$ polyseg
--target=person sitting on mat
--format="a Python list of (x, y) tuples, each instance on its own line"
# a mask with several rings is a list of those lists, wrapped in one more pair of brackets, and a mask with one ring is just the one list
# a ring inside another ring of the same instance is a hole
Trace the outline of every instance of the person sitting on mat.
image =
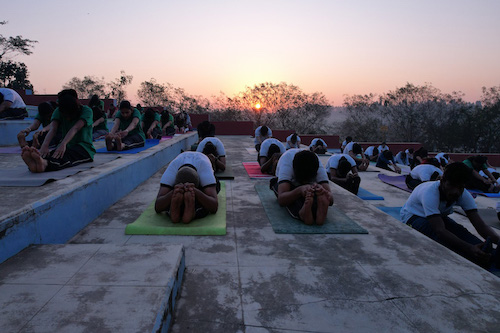
[(369, 161), (364, 154), (362, 147), (358, 143), (351, 141), (352, 142), (348, 143), (344, 149), (343, 153), (348, 155), (352, 157), (355, 161), (358, 169), (360, 171), (366, 171), (369, 165)]
[(383, 153), (381, 152), (390, 150), (385, 141), (381, 143), (378, 147), (378, 149), (379, 153)]
[(99, 107), (94, 107), (92, 108), (93, 114), (93, 140), (95, 140), (102, 137), (107, 135), (109, 132), (107, 125), (107, 119), (105, 114), (103, 110)]
[(210, 159), (212, 166), (214, 172), (220, 171), (224, 171), (226, 168), (226, 164), (225, 149), (223, 144), (220, 139), (213, 137), (205, 137), (198, 145), (196, 151), (204, 154)]
[(443, 169), (448, 163), (454, 162), (450, 160), (450, 159), (449, 155), (445, 153), (441, 152), (441, 153), (436, 154), (435, 158), (437, 159)]
[(428, 157), (428, 151), (423, 147), (421, 147), (415, 151), (414, 152), (412, 155), (411, 166), (410, 164), (411, 169), (412, 169), (416, 166), (423, 163), (424, 159)]
[(321, 225), (325, 222), (327, 215), (329, 206), (333, 205), (333, 197), (331, 192), (327, 174), (325, 169), (319, 160), (317, 155), (311, 151), (298, 149), (290, 149), (283, 154), (278, 163), (276, 172), (277, 178), (273, 178), (271, 182), (271, 189), (275, 192), (280, 206), (286, 207), (291, 216), (302, 221), (308, 225), (316, 224)]
[(456, 162), (448, 165), (445, 170), (441, 180), (426, 182), (416, 187), (400, 211), (401, 218), (403, 222), (427, 236), (468, 259), (484, 267), (490, 266), (491, 255), (485, 252), (483, 248), (484, 242), (479, 238), (472, 234), (464, 227), (447, 216), (453, 213), (453, 205), (461, 206), (470, 221), (478, 233), (485, 239), (489, 238), (494, 243), (499, 244), (500, 238), (496, 232), (484, 222), (478, 213), (476, 204), (472, 196), (468, 191), (464, 191), (464, 186), (472, 176), (472, 170), (463, 163)]
[(407, 151), (399, 151), (394, 158), (395, 162), (402, 165), (408, 166), (410, 165), (409, 156), (406, 152)]
[(7, 88), (0, 88), (0, 120), (18, 120), (23, 119), (28, 116), (26, 105), (21, 97), (15, 90)]
[(366, 148), (364, 152), (365, 156), (371, 161), (372, 161), (376, 162), (379, 156), (379, 150), (377, 147), (373, 146), (370, 146)]
[(164, 107), (162, 112), (161, 114), (162, 134), (164, 136), (173, 136), (175, 133), (175, 129), (174, 118), (170, 112), (168, 111), (167, 107)]
[(405, 181), (408, 188), (413, 189), (417, 186), (424, 182), (431, 181), (435, 181), (440, 179), (443, 174), (443, 172), (437, 159), (433, 158), (429, 158), (425, 160), (424, 159), (424, 163), (417, 166), (407, 175)]
[(395, 162), (393, 156), (392, 152), (389, 150), (385, 150), (379, 154), (379, 156), (377, 160), (376, 167), (391, 171), (398, 173), (401, 173), (401, 168), (398, 167)]
[[(26, 146), (22, 149), (21, 157), (28, 167), (31, 172), (38, 173), (49, 171), (55, 171), (88, 162), (92, 162), (95, 152), (96, 152), (92, 142), (92, 111), (88, 106), (84, 106), (79, 103), (76, 91), (72, 89), (67, 89), (62, 91), (58, 95), (59, 107), (55, 109), (53, 113), (49, 131), (39, 151), (35, 148)], [(50, 143), (56, 134), (60, 126), (63, 139), (59, 144), (56, 149), (49, 152), (49, 147)]]
[(341, 149), (342, 153), (347, 145), (348, 144), (353, 141), (352, 137), (351, 136), (347, 136), (345, 140), (342, 142), (341, 147)]
[(285, 146), (278, 140), (274, 138), (269, 138), (263, 141), (258, 155), (258, 160), (260, 167), (261, 172), (266, 174), (275, 175), (276, 169), (277, 164), (280, 157), (286, 150)]
[(311, 142), (309, 146), (309, 150), (317, 154), (325, 154), (327, 151), (327, 145), (325, 141), (323, 139), (319, 138), (314, 138)]
[(256, 151), (258, 152), (260, 151), (260, 147), (263, 141), (267, 139), (272, 137), (272, 131), (266, 126), (260, 126), (255, 130), (255, 134), (254, 143)]
[(290, 135), (286, 138), (286, 148), (287, 150), (293, 148), (300, 148), (301, 140), (299, 136), (295, 133)]
[(356, 163), (352, 157), (346, 154), (336, 154), (330, 157), (325, 168), (327, 172), (329, 179), (336, 184), (344, 188), (353, 194), (357, 195), (361, 179), (358, 174)]
[[(33, 122), (30, 126), (23, 130), (18, 133), (17, 137), (20, 147), (22, 148), (25, 146), (31, 146), (39, 149), (45, 138), (50, 128), (51, 119), (54, 109), (50, 102), (44, 102), (38, 105), (38, 113), (35, 118)], [(35, 131), (41, 126), (42, 125), (42, 130), (35, 132), (33, 136), (33, 140), (26, 141), (26, 137), (30, 132)], [(57, 145), (61, 138), (59, 134), (59, 137), (55, 136), (53, 140), (53, 144), (49, 145), (52, 146)]]
[[(472, 175), (473, 175), (465, 185), (466, 189), (474, 189), (482, 191), (488, 193), (499, 193), (500, 187), (495, 178), (488, 169), (487, 162), (487, 157), (483, 155), (471, 156), (462, 162), (472, 170)], [(479, 173), (479, 171), (483, 171), (483, 172), (488, 178), (482, 177)]]
[(151, 108), (147, 108), (144, 113), (141, 117), (141, 127), (145, 133), (147, 139), (161, 139), (162, 134), (161, 121), (161, 116)]
[(145, 144), (145, 135), (140, 124), (141, 116), (140, 112), (136, 109), (133, 109), (129, 101), (122, 101), (120, 104), (119, 111), (117, 112), (114, 125), (111, 131), (106, 137), (106, 147), (108, 151), (116, 150), (121, 151), (144, 146)]
[(218, 208), (217, 187), (217, 182), (212, 169), (212, 164), (207, 156), (198, 152), (184, 152), (179, 155), (171, 162), (162, 176), (160, 183), (160, 188), (155, 203), (155, 211), (158, 213), (165, 211), (169, 214), (173, 223), (177, 223), (181, 221), (184, 223), (189, 223), (194, 219), (202, 218), (210, 214), (215, 214)]

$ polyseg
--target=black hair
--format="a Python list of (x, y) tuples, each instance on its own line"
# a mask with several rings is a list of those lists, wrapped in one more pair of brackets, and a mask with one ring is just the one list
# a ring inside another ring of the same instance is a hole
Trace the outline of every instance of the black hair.
[(376, 155), (380, 154), (379, 153), (379, 151), (377, 147), (374, 147), (373, 152), (373, 156)]
[(428, 152), (424, 147), (420, 147), (417, 151), (415, 151), (414, 155), (415, 157), (418, 156), (422, 158), (424, 158), (428, 156)]
[(88, 104), (88, 106), (92, 108), (95, 107), (99, 107), (100, 105), (100, 100), (98, 96), (99, 95), (93, 94)]
[(319, 139), (317, 140), (315, 145), (318, 146), (324, 146), (324, 144), (322, 140)]
[(67, 95), (72, 96), (76, 99), (78, 99), (78, 96), (76, 90), (72, 89), (64, 89), (58, 93), (58, 98), (63, 95)]
[(382, 152), (383, 157), (387, 159), (388, 160), (393, 160), (393, 154), (390, 150), (386, 150)]
[(147, 108), (144, 114), (144, 120), (147, 122), (152, 123), (155, 119), (155, 111), (151, 108)]
[(267, 157), (270, 158), (272, 157), (274, 153), (281, 153), (279, 146), (273, 143), (269, 147)]
[(315, 153), (307, 150), (303, 150), (295, 154), (293, 161), (293, 168), (296, 180), (300, 183), (306, 183), (312, 181), (316, 175), (318, 171), (319, 165), (319, 160)]
[(3, 103), (4, 101), (4, 96), (1, 92), (0, 94), (0, 103)]
[(442, 179), (443, 181), (447, 181), (453, 184), (461, 185), (465, 185), (469, 181), (472, 176), (472, 169), (468, 167), (468, 166), (461, 162), (455, 162), (446, 166)]
[(202, 139), (209, 136), (210, 132), (210, 125), (211, 125), (209, 121), (204, 121), (197, 125), (197, 130), (199, 138)]
[(131, 103), (128, 101), (125, 100), (120, 103), (119, 107), (120, 111), (122, 109), (132, 109)]
[(354, 143), (352, 147), (352, 150), (354, 154), (361, 154), (362, 150), (361, 146), (357, 143)]
[(413, 154), (414, 153), (414, 149), (413, 148), (409, 148), (408, 150), (410, 154)]
[(216, 128), (214, 124), (211, 123), (209, 129), (209, 135), (207, 136), (212, 137), (216, 136), (215, 135), (215, 132)]
[(402, 160), (405, 160), (406, 158), (406, 152), (402, 151), (400, 157), (401, 155)]
[(291, 136), (290, 141), (294, 144), (296, 144), (297, 140), (297, 134), (295, 133)]
[(77, 117), (81, 114), (81, 110), (76, 91), (73, 89), (65, 89), (58, 93), (59, 110), (61, 114), (73, 119)]
[(347, 142), (345, 143), (348, 143), (352, 141), (352, 137), (351, 136), (347, 136), (345, 141)]
[(342, 156), (339, 161), (338, 167), (337, 170), (337, 175), (341, 178), (345, 178), (351, 169), (352, 167), (349, 161), (343, 156)]
[(267, 126), (262, 126), (260, 130), (260, 134), (263, 136), (266, 136), (268, 134), (269, 130)]
[(487, 162), (487, 157), (483, 155), (477, 155), (472, 157), (472, 161), (476, 163), (481, 165)]
[(50, 120), (51, 117), (54, 110), (54, 109), (50, 103), (48, 102), (43, 102), (38, 105), (38, 111), (43, 120), (44, 119)]
[(434, 158), (426, 158), (423, 163), (424, 164), (429, 164), (435, 166), (435, 167), (439, 168), (441, 164), (440, 163), (437, 159), (433, 157)]
[(206, 155), (213, 154), (215, 156), (217, 156), (217, 150), (215, 146), (212, 142), (210, 142), (210, 141), (206, 143), (204, 148), (202, 152), (202, 153)]
[(449, 160), (449, 155), (447, 154), (443, 154), (443, 157), (448, 160)]
[(98, 107), (94, 106), (92, 109), (93, 113), (93, 120), (94, 122), (99, 119), (104, 117), (104, 112)]

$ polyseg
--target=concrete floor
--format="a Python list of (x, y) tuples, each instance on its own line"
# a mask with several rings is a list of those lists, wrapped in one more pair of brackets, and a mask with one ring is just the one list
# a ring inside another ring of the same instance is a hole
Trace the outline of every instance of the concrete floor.
[[(385, 201), (364, 201), (331, 183), (335, 205), (370, 233), (366, 235), (348, 235), (326, 234), (313, 235), (293, 234), (275, 234), (263, 209), (253, 185), (260, 180), (250, 180), (240, 162), (255, 161), (257, 157), (241, 147), (252, 147), (252, 138), (243, 136), (221, 136), (227, 152), (227, 160), (236, 175), (234, 181), (227, 181), (227, 234), (223, 236), (132, 236), (123, 234), (125, 226), (135, 220), (156, 196), (163, 169), (111, 207), (72, 239), (68, 244), (107, 244), (119, 246), (166, 246), (179, 244), (184, 246), (187, 267), (175, 316), (172, 332), (451, 332), (500, 332), (500, 279), (448, 250), (379, 210), (375, 206), (402, 206), (410, 194), (380, 182), (375, 172), (361, 173), (363, 188), (384, 197)], [(480, 207), (495, 207), (496, 200), (478, 197), (477, 202)], [(30, 325), (19, 331), (45, 331), (42, 327)], [(453, 214), (457, 221), (466, 223), (464, 216)], [(120, 331), (138, 331), (132, 327)], [(5, 296), (2, 292), (0, 296), (0, 305)], [(35, 301), (43, 303), (43, 296)]]

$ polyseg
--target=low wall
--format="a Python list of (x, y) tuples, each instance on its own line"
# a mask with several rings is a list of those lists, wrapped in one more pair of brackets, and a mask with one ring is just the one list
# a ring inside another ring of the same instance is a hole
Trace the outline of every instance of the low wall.
[[(27, 119), (23, 120), (8, 120), (0, 121), (0, 146), (4, 146), (17, 145), (18, 143), (17, 136), (20, 131), (25, 129), (33, 123), (33, 119)], [(33, 131), (27, 137), (28, 140), (31, 140), (33, 136)]]
[(192, 128), (195, 129), (197, 128), (198, 124), (199, 124), (204, 121), (209, 121), (210, 117), (209, 114), (189, 114), (189, 116), (191, 120)]
[[(488, 159), (489, 164), (496, 167), (500, 167), (500, 154), (484, 153), (478, 153), (474, 154), (470, 153), (448, 153), (448, 154), (453, 162), (460, 162), (468, 158), (469, 157), (477, 155), (482, 155), (487, 157)], [(432, 157), (438, 153), (433, 152), (428, 154)]]
[[(394, 155), (398, 153), (400, 151), (404, 151), (407, 149), (412, 148), (415, 150), (419, 149), (423, 145), (421, 143), (415, 142), (386, 142), (387, 145)], [(363, 147), (361, 148), (365, 149), (370, 146), (374, 146), (377, 147), (382, 143), (380, 142), (357, 142)]]
[(253, 122), (249, 121), (215, 121), (210, 123), (215, 125), (216, 131), (216, 135), (248, 135), (253, 136), (255, 132)]
[(305, 145), (309, 145), (314, 138), (319, 138), (323, 139), (326, 143), (327, 144), (327, 148), (334, 148), (332, 149), (340, 148), (339, 137), (338, 135), (333, 135), (313, 134), (298, 134), (301, 139), (301, 143)]
[[(290, 135), (296, 132), (292, 130), (272, 130), (273, 136), (275, 138), (282, 142), (286, 142), (286, 138)], [(254, 133), (252, 134), (255, 134), (255, 130)]]

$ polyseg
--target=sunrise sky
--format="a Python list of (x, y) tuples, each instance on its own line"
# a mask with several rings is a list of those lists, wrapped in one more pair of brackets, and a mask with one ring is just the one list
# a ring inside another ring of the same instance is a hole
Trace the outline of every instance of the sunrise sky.
[(249, 86), (263, 82), (286, 82), (299, 86), (306, 93), (323, 92), (333, 105), (342, 105), (344, 95), (388, 92), (409, 82), (418, 85), (430, 83), (444, 92), (463, 91), (471, 102), (480, 98), (482, 86), (500, 86), (500, 0), (413, 0), (376, 0), (353, 1), (319, 0), (287, 1), (259, 0), (246, 1), (200, 0), (171, 1), (161, 0), (127, 1), (66, 1), (15, 0), (3, 2), (0, 20), (8, 21), (8, 25), (0, 26), (0, 34), (7, 36), (21, 35), (38, 41), (31, 56), (18, 56), (14, 60), (25, 62), (30, 72), (30, 79), (37, 93), (56, 93), (74, 76), (94, 75), (109, 81), (119, 76), (121, 70), (135, 77), (128, 90), (128, 98), (137, 103), (136, 92), (141, 82), (154, 78), (159, 82), (184, 88), (188, 94), (209, 97), (223, 92), (230, 96)]

